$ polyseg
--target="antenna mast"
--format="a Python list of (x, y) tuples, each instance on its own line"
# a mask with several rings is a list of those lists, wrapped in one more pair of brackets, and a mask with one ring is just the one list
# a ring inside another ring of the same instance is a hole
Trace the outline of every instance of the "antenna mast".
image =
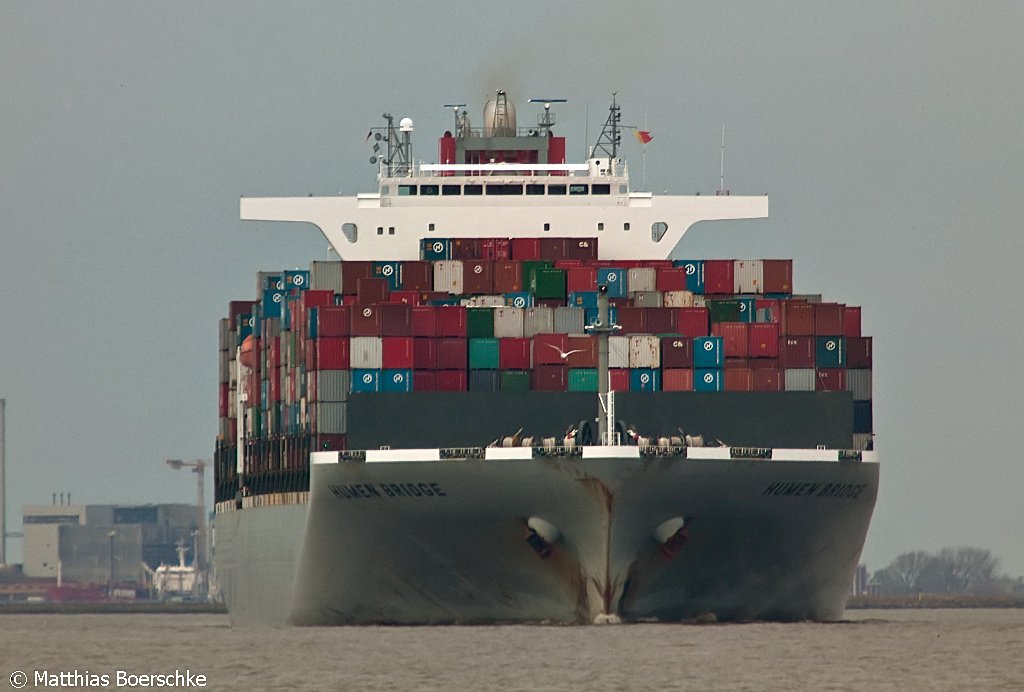
[(7, 537), (6, 526), (6, 501), (5, 470), (6, 456), (5, 452), (6, 442), (6, 431), (5, 416), (6, 400), (0, 397), (0, 566), (6, 565), (6, 541)]
[(621, 110), (616, 101), (616, 92), (613, 92), (613, 99), (612, 104), (609, 109), (609, 114), (604, 125), (592, 152), (592, 157), (596, 155), (599, 151), (604, 153), (611, 160), (617, 159), (617, 150), (621, 140), (620, 130)]
[(724, 165), (725, 143), (725, 123), (722, 124), (721, 149), (721, 157), (720, 180), (720, 186), (716, 194), (719, 196), (726, 196), (730, 194), (728, 190), (725, 189), (724, 182)]

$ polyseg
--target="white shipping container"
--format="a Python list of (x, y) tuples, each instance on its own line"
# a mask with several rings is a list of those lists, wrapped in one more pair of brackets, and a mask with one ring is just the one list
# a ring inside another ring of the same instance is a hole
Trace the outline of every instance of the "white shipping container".
[(231, 324), (229, 318), (223, 318), (219, 320), (219, 351), (234, 351), (234, 340), (231, 330)]
[(630, 343), (630, 337), (626, 336), (609, 336), (609, 368), (629, 368)]
[(350, 337), (350, 367), (354, 369), (382, 369), (382, 337), (372, 336), (374, 337)]
[(784, 374), (786, 391), (816, 391), (816, 370), (812, 368), (807, 369), (785, 369)]
[(763, 293), (763, 264), (762, 260), (734, 260), (734, 291), (738, 294), (758, 294)]
[(231, 367), (234, 363), (234, 354), (228, 351), (219, 351), (218, 364), (219, 383), (223, 384), (232, 381)]
[(347, 432), (347, 403), (341, 402), (320, 402), (311, 404), (313, 421), (317, 432), (327, 434), (343, 434)]
[(351, 370), (323, 370), (316, 373), (317, 401), (322, 402), (339, 402), (347, 400), (351, 387)]
[(460, 260), (441, 260), (433, 262), (434, 276), (434, 290), (440, 292), (447, 292), (454, 295), (461, 295), (463, 292), (463, 262)]
[(627, 283), (629, 292), (652, 291), (656, 291), (656, 270), (653, 268), (632, 268), (628, 270)]
[(310, 263), (310, 288), (316, 290), (331, 290), (337, 294), (343, 293), (343, 285), (342, 281), (343, 271), (343, 263), (339, 261), (314, 261)]
[(629, 368), (660, 368), (660, 339), (653, 335), (630, 335), (629, 340)]
[(557, 333), (579, 335), (585, 335), (584, 326), (585, 312), (583, 308), (571, 307), (558, 307), (554, 309), (553, 324), (553, 333)]
[(498, 307), (494, 309), (494, 338), (522, 338), (524, 335), (524, 309), (512, 307)]
[(847, 391), (851, 392), (855, 401), (869, 401), (872, 397), (872, 369), (848, 369), (846, 372), (846, 387)]
[(237, 418), (237, 390), (232, 386), (228, 392), (228, 409), (227, 413), (229, 418)]
[(530, 308), (524, 308), (524, 331), (523, 336), (527, 338), (531, 338), (537, 334), (548, 333), (554, 333), (554, 326), (553, 309), (549, 307), (534, 307)]
[(637, 291), (630, 293), (630, 299), (633, 306), (640, 307), (663, 307), (663, 293), (659, 291)]
[(664, 293), (663, 298), (663, 307), (694, 307), (694, 295), (691, 291), (682, 290), (680, 291), (669, 291)]
[(479, 295), (462, 299), (460, 302), (463, 306), (470, 307), (498, 307), (506, 305), (505, 297), (500, 295)]

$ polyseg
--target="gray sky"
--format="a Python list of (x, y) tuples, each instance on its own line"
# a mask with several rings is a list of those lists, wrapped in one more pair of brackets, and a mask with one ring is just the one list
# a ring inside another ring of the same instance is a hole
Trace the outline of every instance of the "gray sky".
[[(1008, 573), (1024, 574), (1023, 464), (1017, 436), (1024, 411), (1024, 327), (1014, 308), (1024, 252), (1024, 137), (1021, 133), (1024, 5), (1017, 3), (549, 3), (279, 3), (53, 2), (0, 0), (0, 345), (0, 397), (7, 398), (8, 521), (17, 531), (22, 504), (50, 502), (51, 492), (73, 491), (76, 503), (189, 501), (194, 495), (192, 476), (166, 468), (164, 458), (210, 458), (217, 429), (217, 323), (230, 299), (255, 299), (255, 273), (324, 259), (326, 244), (312, 226), (239, 222), (238, 196), (371, 191), (375, 182), (363, 138), (385, 110), (416, 120), (415, 155), (435, 159), (437, 135), (451, 123), (444, 102), (465, 101), (476, 118), (495, 87), (508, 89), (523, 118), (533, 118), (527, 97), (565, 97), (558, 129), (570, 138), (570, 158), (583, 159), (586, 113), (592, 140), (616, 90), (627, 122), (647, 125), (656, 138), (648, 147), (646, 181), (655, 192), (712, 192), (718, 185), (720, 127), (727, 126), (726, 185), (736, 193), (771, 193), (771, 217), (765, 221), (701, 224), (683, 238), (679, 257), (794, 257), (796, 290), (863, 307), (865, 332), (875, 337), (875, 427), (883, 464), (881, 492), (863, 558), (876, 570), (904, 551), (967, 544), (993, 549)], [(641, 187), (639, 148), (627, 145), (636, 187)]]

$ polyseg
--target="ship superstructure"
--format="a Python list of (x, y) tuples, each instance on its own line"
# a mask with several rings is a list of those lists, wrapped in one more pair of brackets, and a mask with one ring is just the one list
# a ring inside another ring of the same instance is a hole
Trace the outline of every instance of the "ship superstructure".
[(342, 261), (313, 263), (310, 270), (260, 274), (259, 301), (234, 302), (221, 330), (221, 432), (217, 458), (217, 569), (233, 619), (303, 624), (549, 622), (580, 623), (654, 619), (832, 619), (840, 617), (874, 505), (879, 470), (870, 443), (870, 338), (860, 335), (860, 310), (793, 293), (789, 260), (670, 260), (685, 231), (700, 220), (765, 218), (767, 196), (660, 196), (630, 190), (627, 165), (618, 156), (621, 113), (614, 99), (603, 131), (585, 164), (568, 164), (548, 98), (534, 128), (517, 128), (514, 106), (500, 90), (484, 109), (483, 128), (473, 128), (461, 104), (452, 104), (455, 126), (438, 140), (439, 163), (418, 163), (412, 155), (413, 121), (385, 115), (386, 127), (371, 132), (379, 191), (350, 197), (242, 198), (242, 219), (310, 222), (320, 229)]

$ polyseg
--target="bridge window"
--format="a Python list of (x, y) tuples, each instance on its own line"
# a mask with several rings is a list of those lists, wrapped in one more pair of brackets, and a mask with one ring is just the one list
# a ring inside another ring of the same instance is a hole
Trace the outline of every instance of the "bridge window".
[(388, 234), (390, 235), (394, 235), (395, 233), (395, 227), (388, 227)]
[(550, 223), (544, 223), (543, 226), (543, 230), (546, 231), (550, 231)]
[(382, 226), (378, 226), (376, 229), (377, 236), (378, 235), (383, 235), (384, 231), (384, 229)]
[(488, 184), (486, 190), (486, 195), (523, 195), (523, 186), (520, 184)]
[(548, 187), (548, 195), (565, 195), (567, 190), (566, 185), (564, 184), (549, 184)]
[(345, 237), (351, 242), (356, 242), (357, 238), (357, 226), (353, 223), (349, 222), (342, 225), (342, 231)]
[(463, 191), (465, 195), (483, 195), (483, 186), (478, 184), (468, 184), (464, 186)]
[(610, 195), (610, 184), (593, 184), (591, 187), (591, 193), (595, 195)]
[(629, 231), (630, 229), (630, 223), (628, 222), (624, 222), (623, 225), (623, 230), (625, 231)]
[(415, 196), (417, 193), (417, 185), (398, 185), (398, 196)]
[(652, 224), (651, 230), (652, 238), (655, 242), (660, 242), (667, 232), (668, 230), (668, 225), (664, 222), (656, 222)]
[(456, 184), (446, 184), (442, 186), (442, 195), (444, 196), (461, 195), (461, 186)]
[(597, 226), (597, 230), (599, 231), (603, 231), (604, 229), (604, 223), (602, 222), (598, 222)]
[(584, 195), (588, 194), (588, 184), (573, 184), (569, 186), (569, 195)]
[(429, 223), (428, 226), (428, 231), (432, 232), (435, 231), (435, 224), (433, 223)]
[(421, 195), (428, 196), (437, 196), (439, 192), (439, 188), (438, 185), (421, 185), (419, 190)]
[(543, 184), (526, 184), (526, 195), (543, 195), (545, 191)]

